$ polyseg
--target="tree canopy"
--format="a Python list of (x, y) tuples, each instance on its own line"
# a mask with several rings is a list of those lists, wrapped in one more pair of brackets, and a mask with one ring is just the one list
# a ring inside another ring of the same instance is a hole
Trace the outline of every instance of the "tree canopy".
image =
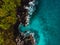
[(22, 0), (1, 0), (0, 2), (4, 4), (0, 4), (2, 7), (0, 9), (0, 27), (4, 29), (8, 29), (12, 24), (15, 24), (17, 18), (16, 17), (16, 7), (19, 6), (20, 6), (20, 1)]
[(16, 7), (22, 5), (20, 4), (21, 0), (0, 0), (0, 45), (15, 45), (15, 44), (12, 39), (13, 39), (13, 35), (14, 37), (13, 32), (14, 29), (11, 29), (10, 27), (15, 24), (17, 19), (16, 14)]

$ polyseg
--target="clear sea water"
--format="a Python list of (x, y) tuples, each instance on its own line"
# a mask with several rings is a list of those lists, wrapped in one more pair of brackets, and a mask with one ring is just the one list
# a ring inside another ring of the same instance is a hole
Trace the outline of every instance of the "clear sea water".
[(22, 26), (19, 26), (19, 27), (22, 31), (29, 30), (35, 33), (35, 36), (37, 43), (36, 45), (60, 45), (60, 0), (37, 0), (39, 3), (37, 7), (37, 9), (33, 14), (30, 20), (30, 24), (26, 27)]

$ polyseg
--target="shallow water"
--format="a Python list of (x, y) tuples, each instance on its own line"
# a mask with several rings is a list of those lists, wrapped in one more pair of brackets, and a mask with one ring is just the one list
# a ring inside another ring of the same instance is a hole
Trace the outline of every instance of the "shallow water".
[[(39, 1), (39, 4), (38, 4), (36, 12), (33, 13), (32, 17), (31, 17), (30, 24), (26, 27), (21, 26), (21, 27), (18, 27), (22, 29), (22, 31), (25, 31), (25, 30), (32, 30), (35, 33), (37, 32), (37, 35), (34, 35), (37, 36), (36, 38), (38, 42), (37, 42), (37, 45), (60, 45), (60, 0), (38, 0)], [(34, 31), (35, 31), (35, 32)], [(38, 36), (37, 35), (38, 35)]]

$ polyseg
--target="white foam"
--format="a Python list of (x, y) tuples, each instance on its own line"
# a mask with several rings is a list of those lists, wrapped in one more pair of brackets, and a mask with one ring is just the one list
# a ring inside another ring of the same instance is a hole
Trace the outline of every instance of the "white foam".
[(30, 5), (34, 6), (35, 5), (34, 2), (29, 2), (29, 6)]

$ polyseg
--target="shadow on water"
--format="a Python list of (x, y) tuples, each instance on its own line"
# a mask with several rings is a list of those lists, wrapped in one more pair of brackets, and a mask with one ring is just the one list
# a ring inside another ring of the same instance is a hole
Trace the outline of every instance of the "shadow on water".
[(32, 22), (32, 20), (39, 12), (41, 8), (40, 6), (41, 6), (42, 1), (40, 0), (36, 0), (35, 4), (36, 3), (35, 7), (36, 5), (36, 10), (34, 11), (32, 15), (34, 16), (31, 16), (30, 22), (31, 20)]

